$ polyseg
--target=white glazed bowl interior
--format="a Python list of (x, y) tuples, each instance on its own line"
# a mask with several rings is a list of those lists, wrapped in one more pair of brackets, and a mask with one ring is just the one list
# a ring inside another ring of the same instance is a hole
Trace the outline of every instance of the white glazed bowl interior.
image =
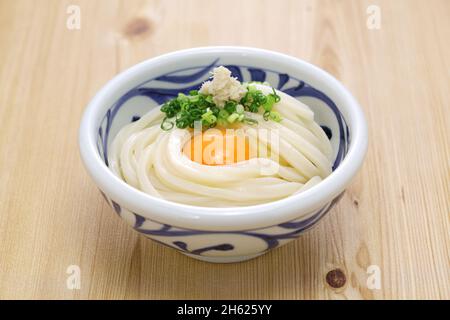
[[(207, 47), (178, 51), (145, 61), (121, 73), (105, 85), (91, 101), (82, 118), (79, 141), (82, 159), (89, 173), (107, 200), (122, 217), (137, 230), (158, 241), (197, 257), (235, 257), (222, 262), (245, 260), (243, 256), (250, 257), (266, 251), (295, 237), (316, 223), (331, 207), (360, 168), (367, 149), (367, 128), (363, 113), (355, 100), (345, 87), (325, 71), (301, 60), (278, 53), (259, 49), (239, 47)], [(225, 208), (213, 208), (190, 206), (172, 202), (150, 196), (130, 186), (113, 175), (107, 166), (107, 150), (114, 137), (121, 128), (178, 93), (198, 88), (209, 76), (209, 72), (217, 65), (225, 65), (242, 81), (268, 81), (272, 86), (289, 94), (308, 104), (315, 112), (315, 119), (330, 136), (335, 155), (334, 172), (319, 184), (304, 192), (281, 200), (256, 206)], [(266, 247), (251, 245), (241, 235), (251, 230), (263, 230), (273, 233), (284, 225), (292, 235), (280, 238), (275, 245), (264, 240)], [(148, 230), (158, 231), (162, 229), (184, 230), (184, 233), (144, 232)], [(177, 241), (177, 237), (185, 237), (188, 232), (195, 233), (191, 241)], [(229, 233), (240, 238), (233, 244), (225, 243)], [(221, 244), (208, 243), (213, 238), (224, 238)], [(210, 244), (214, 249), (201, 251)], [(231, 249), (242, 246), (243, 250)]]

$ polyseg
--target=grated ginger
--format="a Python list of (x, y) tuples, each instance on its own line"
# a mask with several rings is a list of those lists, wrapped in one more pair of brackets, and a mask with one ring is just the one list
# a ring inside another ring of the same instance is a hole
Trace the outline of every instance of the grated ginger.
[(231, 76), (231, 71), (223, 66), (219, 66), (214, 69), (212, 73), (212, 80), (207, 81), (203, 83), (199, 91), (199, 93), (207, 95), (212, 95), (214, 103), (219, 107), (223, 107), (226, 101), (232, 100), (238, 103), (245, 94), (247, 90), (245, 86), (240, 83), (237, 79)]

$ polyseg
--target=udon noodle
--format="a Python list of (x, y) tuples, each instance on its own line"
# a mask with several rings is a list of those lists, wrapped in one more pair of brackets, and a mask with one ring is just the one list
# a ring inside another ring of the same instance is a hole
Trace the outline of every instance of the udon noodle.
[[(314, 114), (308, 106), (286, 94), (276, 91), (281, 99), (273, 108), (283, 117), (280, 122), (264, 120), (262, 114), (245, 112), (246, 116), (256, 119), (257, 124), (249, 124), (241, 123), (235, 127), (251, 141), (250, 148), (253, 156), (243, 161), (218, 165), (209, 165), (192, 160), (182, 149), (196, 134), (192, 128), (182, 129), (176, 128), (166, 131), (160, 128), (165, 115), (156, 107), (136, 121), (129, 124), (122, 128), (112, 143), (108, 157), (110, 169), (120, 178), (130, 185), (150, 195), (179, 203), (201, 206), (217, 207), (245, 206), (265, 203), (281, 199), (303, 191), (318, 183), (332, 172), (332, 148), (328, 138), (322, 129), (314, 120)], [(263, 84), (255, 84), (256, 88), (266, 94), (272, 92), (272, 88)], [(270, 134), (259, 134), (263, 129)]]

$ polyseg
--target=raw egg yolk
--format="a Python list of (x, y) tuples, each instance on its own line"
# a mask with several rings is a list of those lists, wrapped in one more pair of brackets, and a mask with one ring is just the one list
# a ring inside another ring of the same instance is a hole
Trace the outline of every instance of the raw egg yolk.
[(202, 133), (194, 135), (183, 147), (183, 153), (191, 160), (204, 165), (222, 165), (240, 162), (241, 161), (250, 160), (249, 142), (247, 137), (242, 133), (239, 134), (237, 130), (228, 130), (211, 128)]

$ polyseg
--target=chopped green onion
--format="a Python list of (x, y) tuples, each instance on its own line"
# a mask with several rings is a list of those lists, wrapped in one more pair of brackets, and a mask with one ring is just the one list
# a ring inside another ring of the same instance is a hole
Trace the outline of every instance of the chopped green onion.
[(205, 101), (212, 104), (213, 102), (213, 97), (211, 96), (207, 96), (205, 100), (207, 100)]
[(235, 113), (234, 113), (230, 115), (227, 119), (229, 123), (233, 123), (239, 118), (239, 114)]
[(276, 97), (271, 94), (269, 94), (266, 98), (266, 103), (263, 104), (263, 107), (266, 112), (269, 111), (271, 111), (273, 106), (275, 103)]
[(234, 113), (236, 110), (237, 103), (234, 101), (230, 101), (232, 100), (225, 102), (224, 110), (225, 110), (230, 114)]
[(174, 123), (170, 121), (169, 121), (167, 117), (165, 117), (162, 122), (161, 125), (161, 129), (165, 131), (169, 131), (170, 130), (174, 127)]
[(276, 122), (280, 122), (282, 119), (281, 115), (277, 112), (275, 111), (271, 111), (269, 115), (269, 119)]
[(201, 115), (201, 118), (205, 124), (209, 125), (214, 124), (217, 120), (217, 118), (210, 109), (207, 109), (207, 112)]
[(230, 115), (225, 109), (221, 109), (219, 112), (219, 118), (225, 119), (228, 118), (229, 114)]
[(236, 107), (236, 112), (240, 114), (242, 114), (244, 111), (244, 106), (240, 104), (239, 103)]
[(272, 88), (273, 94), (270, 94), (275, 97), (275, 103), (278, 103), (281, 99), (281, 98), (276, 92), (274, 88)]
[(247, 117), (246, 116), (243, 120), (243, 122), (251, 125), (257, 124), (258, 122), (257, 120)]
[(281, 116), (278, 112), (272, 111), (274, 104), (280, 101), (280, 97), (272, 87), (273, 93), (265, 95), (262, 91), (257, 89), (255, 85), (247, 85), (247, 91), (240, 101), (236, 101), (230, 100), (226, 101), (223, 107), (219, 107), (214, 103), (213, 96), (201, 94), (198, 90), (190, 90), (187, 95), (183, 93), (179, 93), (176, 98), (168, 101), (162, 105), (161, 110), (165, 115), (160, 128), (166, 131), (170, 130), (175, 126), (180, 129), (189, 128), (193, 128), (196, 121), (201, 121), (204, 126), (213, 127), (217, 125), (224, 127), (236, 122), (240, 122), (248, 124), (257, 124), (256, 120), (246, 116), (245, 112), (259, 113), (262, 108), (264, 120), (281, 121)]
[(195, 102), (194, 103), (199, 101), (200, 100), (200, 96), (198, 95), (191, 95), (193, 96), (189, 96), (191, 102)]

